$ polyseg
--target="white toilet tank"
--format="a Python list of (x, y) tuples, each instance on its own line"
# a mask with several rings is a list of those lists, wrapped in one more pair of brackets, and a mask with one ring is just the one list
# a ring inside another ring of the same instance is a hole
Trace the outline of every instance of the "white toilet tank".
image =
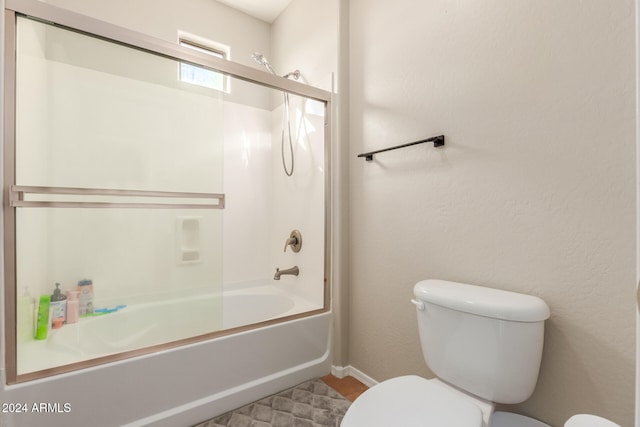
[(422, 349), (428, 366), (440, 379), (477, 396), (498, 403), (512, 404), (521, 402), (529, 398), (535, 387), (539, 371), (544, 339), (544, 322), (551, 314), (546, 303), (538, 297), (477, 286), (440, 280), (425, 280), (416, 284), (414, 290)]

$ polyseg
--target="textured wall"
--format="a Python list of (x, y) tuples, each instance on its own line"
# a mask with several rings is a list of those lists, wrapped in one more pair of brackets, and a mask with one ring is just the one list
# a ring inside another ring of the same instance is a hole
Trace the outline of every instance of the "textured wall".
[[(509, 409), (560, 426), (573, 413), (590, 412), (607, 417), (624, 426), (632, 426), (634, 409), (635, 247), (635, 148), (634, 3), (630, 1), (470, 1), (352, 0), (350, 9), (351, 269), (350, 364), (378, 380), (409, 373), (431, 376), (422, 359), (411, 298), (413, 285), (422, 278), (441, 278), (540, 295), (551, 307), (540, 379), (535, 393), (529, 401)], [(359, 152), (402, 143), (442, 133), (448, 138), (446, 148), (436, 150), (427, 144), (379, 155), (370, 164), (354, 157)]]

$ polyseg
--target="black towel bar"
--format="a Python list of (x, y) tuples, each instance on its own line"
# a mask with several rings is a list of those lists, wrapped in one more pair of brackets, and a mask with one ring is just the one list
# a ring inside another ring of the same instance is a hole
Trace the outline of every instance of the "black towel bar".
[(358, 154), (358, 157), (365, 157), (366, 161), (373, 161), (373, 155), (383, 152), (397, 149), (411, 146), (423, 143), (429, 142), (433, 142), (435, 147), (439, 147), (445, 145), (445, 139), (444, 135), (437, 136), (422, 140), (400, 145), (384, 149)]

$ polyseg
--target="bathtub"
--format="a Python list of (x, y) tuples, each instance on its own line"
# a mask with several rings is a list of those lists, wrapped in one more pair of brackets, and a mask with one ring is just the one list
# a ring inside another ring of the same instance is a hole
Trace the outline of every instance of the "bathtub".
[[(63, 408), (54, 416), (42, 412), (2, 413), (0, 425), (23, 426), (37, 425), (58, 426), (78, 425), (167, 426), (191, 425), (330, 371), (329, 345), (330, 313), (306, 301), (284, 294), (276, 285), (267, 285), (223, 293), (223, 327), (227, 329), (311, 311), (315, 314), (251, 329), (243, 328), (231, 334), (161, 351), (6, 387), (3, 393), (3, 402), (27, 403), (27, 408), (36, 403), (51, 403), (50, 408)], [(26, 343), (20, 350), (28, 353), (27, 362), (36, 365), (43, 360), (56, 363), (74, 363), (84, 359), (101, 357), (147, 345), (180, 337), (170, 335), (188, 326), (195, 334), (211, 332), (204, 329), (208, 312), (199, 310), (217, 295), (190, 297), (177, 306), (189, 308), (192, 321), (181, 324), (181, 314), (171, 301), (129, 305), (118, 312), (86, 319), (53, 332), (47, 341)], [(146, 327), (131, 328), (138, 320), (150, 316), (154, 319)], [(162, 315), (173, 309), (172, 316)]]
[(279, 287), (272, 285), (260, 285), (251, 287), (241, 286), (235, 290), (229, 290), (221, 294), (201, 294), (175, 299), (128, 305), (116, 312), (96, 317), (84, 318), (77, 323), (66, 325), (57, 330), (50, 330), (46, 341), (30, 341), (19, 344), (20, 363), (18, 373), (32, 372), (139, 349), (195, 337), (221, 330), (227, 330), (306, 312), (317, 310), (321, 308), (293, 295), (286, 294)]

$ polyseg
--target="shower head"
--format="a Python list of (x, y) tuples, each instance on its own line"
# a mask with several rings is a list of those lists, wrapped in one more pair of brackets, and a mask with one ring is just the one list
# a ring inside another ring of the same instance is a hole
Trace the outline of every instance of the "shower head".
[(258, 52), (254, 52), (251, 56), (251, 58), (261, 65), (264, 65), (265, 61), (266, 61), (264, 55)]
[(297, 80), (300, 78), (300, 71), (297, 69), (293, 71), (288, 73), (283, 76), (285, 78), (293, 77), (296, 81)]
[(257, 63), (263, 66), (271, 73), (275, 75), (276, 73), (269, 62), (267, 60), (263, 54), (256, 52), (254, 52), (251, 56)]
[[(272, 74), (277, 75), (277, 74), (273, 68), (264, 55), (258, 52), (254, 52), (251, 56), (251, 58), (264, 67)], [(287, 78), (292, 77), (296, 80), (298, 80), (300, 76), (300, 71), (297, 69), (284, 75), (281, 77)]]
[[(281, 143), (281, 148), (282, 162), (285, 173), (289, 177), (293, 175), (295, 161), (289, 113), (289, 94), (284, 91), (283, 126), (282, 124)], [(271, 65), (267, 60), (264, 55), (258, 52), (254, 52), (251, 56), (257, 63), (263, 66), (271, 73), (277, 76), (277, 74)], [(285, 162), (285, 121), (288, 129), (288, 136), (291, 160), (291, 168), (289, 170)], [(282, 76), (287, 79), (292, 76), (297, 80), (300, 76), (299, 70), (295, 70)], [(277, 271), (276, 276), (276, 280), (280, 279)]]

